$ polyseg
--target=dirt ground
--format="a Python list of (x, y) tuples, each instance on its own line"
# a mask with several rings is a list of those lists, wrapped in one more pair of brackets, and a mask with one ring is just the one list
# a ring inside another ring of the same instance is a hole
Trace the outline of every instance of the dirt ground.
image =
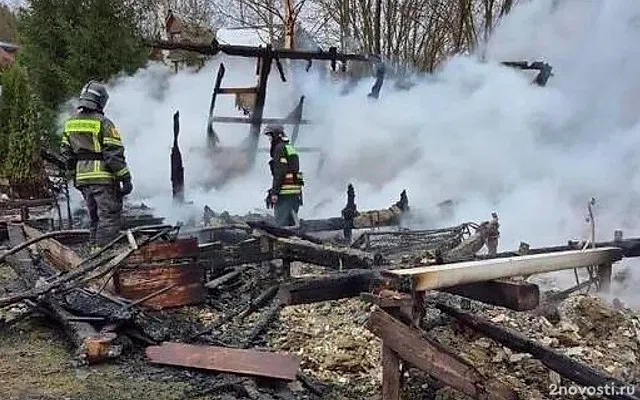
[[(3, 323), (4, 315), (0, 315), (0, 400), (124, 400), (146, 398), (168, 400), (232, 400), (245, 397), (240, 394), (242, 390), (235, 390), (234, 385), (242, 385), (241, 378), (233, 375), (218, 374), (202, 371), (153, 365), (146, 360), (143, 347), (134, 346), (128, 349), (118, 358), (99, 365), (77, 366), (74, 362), (73, 351), (61, 329), (41, 315), (33, 313), (21, 320), (7, 325)], [(325, 390), (322, 400), (371, 399), (349, 385), (337, 383), (323, 386)], [(302, 400), (314, 398), (302, 389), (298, 381), (288, 384), (295, 397), (280, 393), (277, 388), (271, 388), (272, 398), (286, 400)], [(5, 288), (13, 287), (16, 277), (11, 269), (5, 265), (0, 265), (0, 296), (5, 294)]]

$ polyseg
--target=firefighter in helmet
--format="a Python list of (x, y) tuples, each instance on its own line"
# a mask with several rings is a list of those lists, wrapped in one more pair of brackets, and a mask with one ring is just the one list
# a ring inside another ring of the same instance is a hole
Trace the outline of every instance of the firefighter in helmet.
[(289, 140), (284, 131), (283, 127), (279, 125), (271, 125), (266, 127), (264, 133), (271, 141), (270, 151), (271, 159), (269, 163), (272, 176), (272, 184), (267, 197), (266, 202), (268, 208), (273, 208), (275, 220), (278, 226), (299, 226), (298, 213), (299, 207), (303, 204), (302, 197), (303, 177), (300, 171), (299, 158), (295, 148), (290, 144)]
[(133, 191), (132, 179), (125, 157), (123, 143), (119, 132), (114, 123), (103, 114), (109, 97), (105, 86), (95, 81), (89, 81), (82, 89), (79, 99), (79, 105), (75, 114), (65, 121), (60, 152), (69, 169), (74, 171), (74, 184), (84, 197), (90, 218), (90, 241), (94, 251), (103, 247), (118, 236), (121, 226), (121, 216), (123, 205), (122, 198)]

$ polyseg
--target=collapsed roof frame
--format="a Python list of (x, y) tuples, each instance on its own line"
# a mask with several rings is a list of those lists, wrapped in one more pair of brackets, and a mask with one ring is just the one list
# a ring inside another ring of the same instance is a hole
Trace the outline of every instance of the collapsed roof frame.
[[(273, 49), (271, 45), (263, 47), (231, 45), (220, 44), (215, 38), (211, 43), (205, 44), (186, 41), (175, 41), (157, 40), (149, 42), (150, 47), (167, 50), (184, 50), (212, 56), (221, 52), (228, 55), (253, 58), (257, 58), (257, 69), (258, 81), (256, 87), (242, 88), (225, 88), (221, 87), (225, 71), (224, 63), (220, 65), (215, 83), (209, 110), (209, 119), (207, 123), (207, 137), (210, 148), (217, 148), (219, 141), (212, 126), (213, 122), (250, 124), (249, 136), (251, 140), (247, 150), (251, 153), (249, 159), (252, 164), (255, 159), (259, 134), (263, 123), (270, 123), (294, 126), (291, 139), (294, 144), (297, 139), (300, 125), (308, 125), (310, 121), (302, 119), (302, 112), (304, 99), (302, 95), (296, 108), (285, 118), (263, 118), (266, 96), (267, 84), (273, 61), (275, 63), (282, 81), (287, 82), (280, 59), (297, 60), (308, 60), (306, 71), (310, 69), (313, 60), (320, 60), (331, 61), (332, 70), (336, 71), (336, 61), (352, 61), (369, 62), (374, 64), (376, 80), (368, 96), (374, 99), (378, 98), (384, 79), (384, 65), (378, 55), (339, 53), (336, 47), (330, 47), (328, 52), (322, 51), (302, 51), (287, 49)], [(213, 116), (216, 100), (218, 94), (254, 94), (253, 110), (244, 114), (250, 114), (248, 118), (238, 117), (217, 117)], [(298, 151), (318, 151), (313, 148), (305, 148)]]
[(552, 66), (546, 63), (539, 61), (532, 62), (524, 61), (502, 61), (501, 64), (509, 67), (516, 68), (523, 70), (538, 70), (539, 72), (532, 82), (532, 83), (542, 87), (546, 86), (548, 79), (553, 76), (552, 72)]

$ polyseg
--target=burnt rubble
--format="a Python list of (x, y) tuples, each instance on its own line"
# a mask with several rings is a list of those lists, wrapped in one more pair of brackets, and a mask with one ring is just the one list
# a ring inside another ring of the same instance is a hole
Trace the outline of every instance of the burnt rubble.
[[(234, 216), (206, 208), (199, 226), (168, 225), (145, 206), (128, 208), (123, 234), (99, 254), (87, 254), (81, 213), (74, 215), (72, 226), (58, 226), (45, 213), (54, 205), (44, 202), (3, 204), (0, 226), (0, 265), (7, 264), (18, 279), (0, 286), (0, 330), (8, 329), (34, 313), (46, 316), (67, 339), (76, 366), (115, 363), (152, 379), (170, 379), (188, 383), (182, 395), (194, 398), (256, 399), (487, 398), (551, 398), (549, 384), (633, 388), (640, 380), (636, 364), (640, 342), (640, 318), (618, 302), (612, 306), (595, 294), (584, 294), (585, 289), (609, 290), (612, 262), (636, 255), (636, 239), (596, 244), (589, 250), (574, 242), (557, 248), (531, 249), (524, 245), (519, 253), (477, 254), (487, 245), (486, 223), (466, 223), (447, 228), (417, 231), (402, 228), (402, 222), (410, 213), (406, 191), (387, 210), (357, 211), (351, 186), (348, 204), (339, 217), (301, 222), (297, 228), (279, 228), (262, 215)], [(590, 266), (595, 273), (577, 288), (548, 294), (518, 276)], [(339, 238), (320, 239), (315, 232), (340, 231)], [(639, 394), (624, 392), (608, 398), (636, 399)]]

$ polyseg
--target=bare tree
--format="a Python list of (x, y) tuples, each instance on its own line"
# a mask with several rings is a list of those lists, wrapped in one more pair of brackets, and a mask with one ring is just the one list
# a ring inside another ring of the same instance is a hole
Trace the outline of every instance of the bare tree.
[[(482, 41), (486, 41), (497, 21), (511, 10), (515, 2), (510, 0), (314, 0), (320, 9), (320, 14), (331, 22), (323, 25), (324, 36), (331, 38), (344, 50), (358, 51), (381, 54), (389, 63), (398, 65), (409, 63), (418, 70), (431, 71), (445, 58), (452, 53), (464, 53), (473, 49)], [(347, 46), (351, 40), (356, 46)]]
[(225, 0), (227, 1), (217, 3), (217, 11), (227, 22), (231, 26), (254, 29), (265, 34), (264, 42), (274, 45), (284, 41), (283, 46), (289, 48), (293, 47), (295, 27), (297, 26), (299, 16), (307, 0)]

